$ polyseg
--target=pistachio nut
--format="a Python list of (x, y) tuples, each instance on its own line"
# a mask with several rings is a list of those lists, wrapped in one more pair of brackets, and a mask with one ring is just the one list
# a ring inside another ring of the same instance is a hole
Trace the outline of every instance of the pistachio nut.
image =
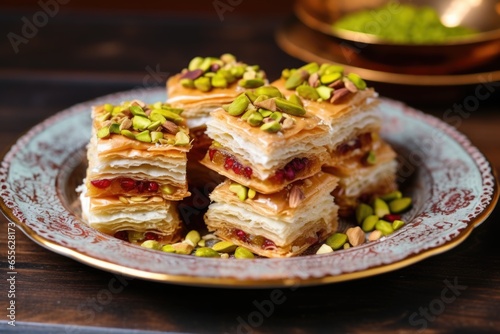
[(256, 127), (256, 126), (260, 126), (263, 120), (263, 116), (258, 112), (254, 111), (248, 116), (247, 121), (250, 125)]
[(168, 120), (164, 117), (164, 116), (157, 112), (152, 111), (150, 115), (149, 114), (149, 119), (153, 122), (159, 121), (160, 123), (161, 124), (162, 124)]
[(394, 232), (394, 230), (391, 223), (384, 220), (380, 220), (376, 223), (375, 228), (375, 229), (381, 231), (384, 236), (386, 236)]
[(240, 246), (236, 248), (234, 255), (236, 259), (252, 259), (254, 258), (254, 254), (249, 250), (246, 248)]
[(254, 109), (250, 109), (246, 110), (244, 114), (241, 116), (241, 120), (246, 121), (247, 121), (249, 117), (252, 113), (256, 112), (256, 110)]
[(226, 253), (230, 253), (234, 252), (237, 247), (238, 246), (229, 241), (221, 241), (219, 242), (218, 242), (212, 246), (212, 249), (218, 252)]
[(177, 146), (181, 146), (188, 145), (190, 141), (190, 140), (189, 136), (185, 133), (181, 131), (178, 131), (175, 136), (175, 141), (174, 145)]
[(173, 122), (166, 120), (162, 123), (161, 122), (162, 127), (168, 132), (172, 134), (176, 134), (179, 130), (179, 127)]
[(337, 102), (346, 96), (350, 94), (350, 91), (346, 88), (338, 88), (340, 89), (335, 89), (330, 100), (330, 103), (335, 103)]
[(246, 91), (245, 94), (249, 100), (253, 103), (254, 103), (254, 102), (259, 96), (253, 92), (251, 91)]
[(350, 244), (355, 247), (364, 243), (366, 237), (364, 231), (358, 226), (350, 228), (346, 231), (346, 234), (348, 238)]
[(140, 116), (147, 117), (146, 113), (144, 111), (140, 106), (136, 105), (132, 105), (129, 109), (132, 114), (132, 115), (136, 116)]
[(153, 131), (150, 133), (151, 137), (151, 141), (152, 143), (156, 143), (160, 141), (159, 140), (163, 138), (163, 133), (158, 131)]
[(195, 247), (201, 239), (200, 233), (199, 232), (195, 230), (192, 230), (188, 232), (185, 237), (185, 242)]
[(184, 78), (180, 80), (180, 83), (183, 87), (188, 88), (195, 88), (194, 81), (194, 80), (188, 78)]
[(127, 198), (123, 196), (119, 196), (120, 203), (121, 202), (124, 204), (129, 204), (129, 202)]
[(283, 95), (279, 89), (277, 87), (273, 86), (261, 86), (263, 87), (259, 87), (254, 90), (255, 94), (260, 95), (266, 95), (270, 97), (283, 97)]
[(146, 128), (151, 131), (155, 131), (160, 125), (161, 127), (161, 121), (157, 120), (159, 121), (150, 122), (152, 123)]
[(348, 239), (347, 235), (343, 233), (337, 232), (327, 238), (326, 243), (328, 245), (334, 250), (338, 250), (339, 249), (346, 243)]
[(395, 231), (399, 229), (405, 225), (405, 222), (401, 220), (395, 220), (392, 222), (392, 226)]
[(270, 115), (268, 116), (273, 120), (274, 120), (278, 122), (280, 122), (283, 116), (281, 115), (283, 114), (277, 111), (276, 111), (274, 112)]
[(172, 246), (175, 250), (175, 253), (177, 254), (190, 255), (193, 250), (194, 248), (195, 247), (187, 243), (181, 242), (178, 243), (172, 244)]
[(101, 127), (97, 132), (97, 137), (100, 138), (105, 138), (110, 136), (110, 128), (108, 127)]
[(211, 84), (213, 87), (220, 88), (226, 88), (228, 85), (228, 83), (225, 77), (221, 75), (217, 75), (217, 74), (211, 78)]
[(212, 87), (211, 85), (211, 81), (209, 77), (200, 77), (194, 80), (194, 85), (197, 89), (201, 91), (206, 92), (210, 91)]
[(151, 134), (150, 136), (150, 131), (146, 130), (135, 135), (135, 139), (142, 142), (151, 143), (152, 141)]
[(284, 69), (283, 69), (281, 73), (281, 77), (286, 80), (287, 79), (288, 79), (291, 73), (290, 74), (290, 69), (286, 68)]
[(326, 244), (322, 244), (320, 248), (316, 251), (316, 254), (323, 254), (332, 253), (333, 251), (333, 250), (330, 246)]
[(252, 88), (256, 88), (261, 86), (265, 84), (264, 80), (260, 78), (257, 78), (253, 79), (242, 79), (238, 81), (238, 85), (245, 88), (249, 89)]
[(289, 76), (285, 83), (285, 88), (289, 90), (293, 90), (295, 89), (307, 80), (309, 76), (308, 72), (304, 70), (296, 70), (294, 73)]
[(200, 66), (202, 63), (204, 59), (204, 58), (197, 56), (199, 57), (195, 57), (189, 62), (188, 69), (188, 70), (192, 71), (200, 68)]
[(220, 60), (221, 60), (225, 63), (228, 64), (236, 62), (236, 57), (233, 55), (229, 53), (224, 53), (226, 54), (221, 55)]
[(151, 249), (158, 250), (162, 247), (161, 246), (158, 241), (154, 240), (147, 240), (140, 244), (142, 245), (140, 246)]
[(213, 60), (211, 57), (207, 57), (203, 59), (203, 60), (198, 67), (200, 69), (204, 72), (208, 71), (209, 70)]
[(276, 98), (276, 105), (279, 110), (279, 111), (287, 113), (296, 116), (303, 116), (307, 113), (303, 107), (284, 99), (278, 98)]
[(347, 76), (348, 79), (352, 82), (353, 82), (357, 89), (362, 90), (366, 89), (367, 86), (366, 83), (358, 74), (354, 73), (349, 73)]
[(148, 126), (152, 123), (151, 120), (146, 117), (140, 116), (134, 116), (132, 119), (132, 126), (135, 130), (140, 131), (142, 131), (148, 128)]
[(316, 88), (316, 90), (319, 95), (321, 99), (325, 100), (329, 100), (331, 97), (334, 89), (326, 86), (320, 86)]
[(390, 202), (389, 204), (389, 208), (392, 213), (401, 213), (407, 210), (411, 207), (412, 203), (412, 199), (409, 197), (401, 197), (403, 198), (396, 199)]
[(357, 223), (360, 224), (364, 221), (365, 218), (373, 214), (373, 210), (372, 207), (364, 203), (360, 203), (356, 208), (355, 211), (355, 215)]
[(301, 99), (298, 95), (294, 94), (291, 94), (288, 99), (291, 103), (293, 103), (302, 107), (304, 107), (303, 103)]
[[(262, 108), (271, 111), (276, 111), (277, 109), (275, 98), (270, 98), (260, 101), (258, 101), (258, 98), (254, 103), (254, 105), (260, 108)], [(260, 96), (265, 96), (263, 95), (262, 95)]]
[(105, 103), (103, 107), (106, 112), (111, 113), (113, 111), (114, 107), (112, 104), (107, 103), (106, 105)]
[(294, 120), (291, 118), (285, 118), (282, 124), (282, 129), (284, 130), (291, 129), (295, 124)]
[(336, 72), (331, 72), (333, 73), (324, 74), (320, 76), (320, 82), (325, 85), (331, 84), (332, 83), (342, 78), (342, 73)]
[(247, 196), (249, 196), (247, 197), (251, 199), (255, 198), (256, 194), (256, 191), (253, 189), (249, 188), (248, 191)]
[(302, 85), (296, 88), (296, 90), (298, 95), (303, 98), (310, 100), (316, 101), (316, 100), (320, 99), (320, 96), (316, 90), (316, 89), (310, 86), (306, 85)]
[(323, 74), (327, 74), (339, 72), (339, 73), (343, 73), (344, 71), (344, 67), (340, 65), (335, 65), (329, 64), (325, 69)]
[(274, 121), (263, 124), (260, 128), (262, 130), (271, 133), (275, 133), (281, 130), (281, 124), (277, 121)]
[(227, 110), (228, 114), (234, 116), (238, 116), (244, 113), (248, 106), (250, 102), (246, 94), (240, 94), (229, 106)]
[(127, 130), (131, 128), (132, 126), (132, 121), (128, 118), (124, 118), (120, 125), (119, 126), (119, 130)]
[(175, 122), (176, 124), (182, 122), (183, 118), (178, 114), (172, 110), (163, 109), (163, 108), (161, 109), (153, 109), (150, 114), (149, 118), (154, 121), (159, 120), (161, 121), (163, 119), (155, 119), (152, 117), (157, 117), (152, 115), (158, 114), (171, 121)]
[(194, 255), (200, 257), (220, 257), (220, 254), (212, 249), (207, 247), (201, 247), (197, 249), (196, 250)]
[(370, 215), (366, 217), (365, 217), (363, 221), (362, 222), (361, 227), (364, 232), (370, 232), (374, 230), (375, 228), (375, 226), (379, 219), (379, 217), (375, 215)]
[(172, 195), (175, 191), (176, 190), (172, 187), (168, 185), (164, 185), (160, 187), (161, 192), (167, 195)]
[(150, 198), (146, 196), (133, 196), (129, 197), (129, 199), (132, 203), (133, 202), (138, 203), (147, 201)]
[(365, 159), (366, 164), (371, 165), (375, 165), (377, 161), (375, 152), (372, 150), (370, 150), (366, 156)]
[(163, 246), (162, 245), (161, 249), (163, 252), (172, 253), (176, 253), (176, 251), (172, 245), (168, 244)]
[(378, 230), (374, 230), (369, 234), (368, 239), (370, 241), (375, 241), (379, 239), (383, 236), (382, 232)]
[(358, 89), (349, 79), (345, 78), (343, 79), (345, 88), (349, 90), (351, 93), (355, 93), (359, 90)]
[(134, 133), (128, 130), (124, 129), (125, 130), (121, 130), (121, 135), (122, 135), (131, 139), (135, 139), (135, 137)]
[(314, 62), (311, 62), (297, 69), (298, 71), (303, 70), (307, 71), (310, 74), (312, 74), (318, 71), (319, 70), (319, 66), (318, 63)]
[(240, 184), (236, 183), (232, 183), (229, 187), (229, 190), (237, 195), (240, 200), (240, 201), (244, 201), (247, 199), (248, 193), (248, 188)]
[(111, 114), (110, 112), (106, 112), (101, 114), (95, 119), (100, 122), (104, 122), (110, 119), (112, 115)]
[(391, 213), (389, 207), (386, 202), (379, 198), (375, 198), (374, 202), (373, 203), (374, 214), (378, 216), (380, 218), (385, 216), (386, 215)]
[(393, 200), (397, 199), (402, 198), (402, 194), (400, 191), (396, 190), (396, 191), (391, 192), (382, 196), (380, 196), (380, 198), (388, 203), (392, 201)]
[(270, 110), (259, 108), (258, 111), (262, 116), (262, 117), (266, 118), (264, 117), (269, 117), (272, 113), (272, 111)]

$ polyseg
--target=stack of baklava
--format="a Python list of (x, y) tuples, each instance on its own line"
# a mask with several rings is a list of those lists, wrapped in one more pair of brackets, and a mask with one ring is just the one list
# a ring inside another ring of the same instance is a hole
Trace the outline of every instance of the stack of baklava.
[(363, 80), (355, 73), (345, 74), (343, 67), (337, 65), (310, 63), (298, 69), (286, 70), (282, 71), (282, 78), (272, 84), (281, 88), (286, 95), (291, 96), (297, 95), (302, 98), (308, 111), (318, 117), (329, 126), (328, 145), (329, 158), (325, 162), (323, 170), (333, 174), (339, 177), (339, 186), (334, 193), (340, 215), (349, 216), (360, 201), (378, 195), (384, 194), (396, 189), (396, 172), (397, 168), (396, 155), (389, 145), (382, 140), (379, 135), (381, 124), (377, 94), (372, 88), (368, 88)]
[(182, 225), (177, 213), (176, 202), (189, 195), (186, 179), (187, 153), (191, 147), (188, 128), (182, 116), (180, 116), (181, 110), (159, 102), (152, 105), (147, 105), (141, 101), (135, 100), (117, 105), (106, 104), (94, 107), (92, 111), (92, 134), (87, 154), (89, 164), (80, 198), (82, 205), (83, 216), (89, 225), (103, 232), (131, 242), (140, 242), (151, 239), (167, 243), (175, 242), (180, 239)]
[(209, 230), (221, 238), (245, 247), (257, 254), (268, 257), (284, 257), (298, 255), (317, 242), (323, 240), (337, 229), (337, 210), (332, 193), (339, 179), (320, 170), (329, 157), (327, 149), (328, 141), (328, 127), (317, 117), (306, 111), (300, 99), (295, 96), (287, 100), (276, 87), (263, 86), (241, 94), (230, 103), (212, 112), (208, 121), (206, 133), (214, 141), (201, 163), (228, 178), (210, 194), (212, 202), (205, 216), (205, 222)]

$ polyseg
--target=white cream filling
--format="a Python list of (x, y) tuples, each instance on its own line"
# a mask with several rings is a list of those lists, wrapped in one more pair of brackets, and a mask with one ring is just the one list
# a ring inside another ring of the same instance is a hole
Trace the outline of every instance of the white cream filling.
[(237, 206), (226, 203), (212, 203), (209, 207), (207, 214), (207, 219), (209, 223), (211, 219), (223, 221), (232, 227), (237, 228), (255, 235), (260, 235), (274, 242), (279, 246), (283, 246), (291, 243), (299, 237), (302, 231), (307, 229), (312, 225), (320, 224), (324, 225), (327, 229), (336, 218), (338, 207), (334, 204), (332, 195), (326, 194), (303, 210), (297, 211), (293, 217), (279, 217), (280, 219), (261, 215)]

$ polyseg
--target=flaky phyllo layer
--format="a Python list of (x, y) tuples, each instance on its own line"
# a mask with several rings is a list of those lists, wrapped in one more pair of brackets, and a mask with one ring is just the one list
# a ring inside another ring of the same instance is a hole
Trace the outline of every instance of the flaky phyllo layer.
[(335, 231), (337, 224), (337, 207), (331, 194), (337, 183), (338, 179), (328, 174), (320, 172), (305, 180), (296, 181), (279, 192), (267, 195), (258, 193), (253, 199), (248, 198), (242, 201), (230, 190), (231, 181), (227, 181), (217, 187), (210, 196), (213, 202), (205, 216), (205, 221), (209, 229), (222, 238), (251, 249), (254, 253), (269, 257), (280, 257), (297, 255), (313, 244), (322, 240)]
[(83, 214), (90, 226), (108, 234), (124, 231), (143, 233), (152, 233), (165, 241), (176, 241), (180, 236), (180, 225), (175, 202), (189, 195), (186, 178), (187, 153), (191, 147), (188, 130), (184, 120), (180, 115), (180, 110), (161, 103), (147, 105), (139, 100), (118, 105), (103, 105), (94, 107), (92, 111), (92, 134), (87, 150), (88, 166), (81, 198)]

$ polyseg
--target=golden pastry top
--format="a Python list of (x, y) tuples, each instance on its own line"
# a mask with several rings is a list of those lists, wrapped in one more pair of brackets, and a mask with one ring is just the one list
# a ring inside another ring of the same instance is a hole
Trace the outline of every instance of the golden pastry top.
[[(289, 185), (280, 191), (270, 194), (264, 194), (256, 192), (250, 193), (254, 190), (228, 180), (216, 187), (210, 196), (212, 201), (221, 203), (222, 202), (236, 205), (242, 207), (248, 206), (250, 211), (271, 217), (284, 216), (293, 216), (296, 211), (306, 209), (309, 203), (314, 203), (318, 198), (326, 193), (330, 193), (336, 186), (339, 178), (327, 173), (320, 172), (304, 180), (297, 181)], [(245, 191), (246, 187), (246, 196), (242, 195)]]

